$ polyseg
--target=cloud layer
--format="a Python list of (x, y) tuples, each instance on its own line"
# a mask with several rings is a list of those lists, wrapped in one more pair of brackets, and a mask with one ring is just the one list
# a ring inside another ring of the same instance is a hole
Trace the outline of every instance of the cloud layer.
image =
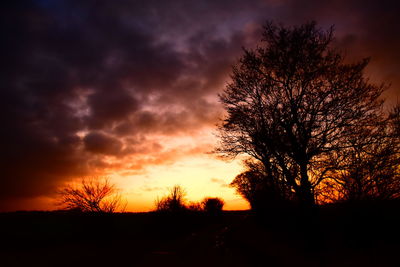
[(243, 47), (254, 47), (259, 37), (260, 25), (269, 18), (287, 24), (296, 24), (315, 19), (324, 28), (336, 24), (337, 44), (353, 59), (373, 56), (369, 74), (379, 81), (387, 80), (393, 84), (388, 94), (392, 101), (400, 94), (400, 28), (397, 21), (398, 4), (394, 1), (333, 1), (328, 5), (320, 1), (290, 1), (280, 0), (260, 1), (127, 1), (62, 1), (29, 0), (23, 1), (11, 1), (2, 8), (0, 22), (3, 36), (1, 44), (1, 84), (0, 99), (2, 108), (0, 138), (2, 151), (1, 160), (0, 199), (3, 210), (11, 208), (13, 199), (51, 195), (58, 185), (75, 177), (104, 172), (108, 170), (138, 171), (150, 164), (160, 164), (209, 149), (204, 142), (195, 142), (191, 147), (182, 147), (174, 141), (180, 136), (198, 138), (205, 131), (211, 131), (223, 112), (215, 97), (228, 80), (231, 67), (241, 55)]

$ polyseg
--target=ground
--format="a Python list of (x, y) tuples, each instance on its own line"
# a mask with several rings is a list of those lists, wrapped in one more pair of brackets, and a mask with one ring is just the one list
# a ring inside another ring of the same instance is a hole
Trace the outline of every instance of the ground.
[(0, 252), (0, 266), (198, 266), (384, 266), (399, 266), (400, 261), (398, 257), (400, 232), (399, 203), (391, 202), (383, 204), (343, 205), (329, 206), (317, 209), (305, 216), (303, 211), (283, 211), (258, 217), (249, 211), (226, 211), (219, 215), (209, 215), (201, 213), (161, 214), (155, 213), (130, 213), (107, 215), (86, 214), (59, 212), (21, 212), (0, 214), (1, 225), (0, 236), (3, 246)]

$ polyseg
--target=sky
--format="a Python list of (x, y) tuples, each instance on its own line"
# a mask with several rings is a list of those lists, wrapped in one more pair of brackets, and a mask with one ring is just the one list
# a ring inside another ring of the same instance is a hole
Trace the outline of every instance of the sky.
[(246, 209), (249, 205), (228, 185), (243, 169), (239, 160), (223, 160), (211, 152), (218, 143), (215, 127), (225, 115), (217, 96), (229, 82), (231, 69), (243, 53), (242, 48), (255, 48), (259, 43), (263, 24), (268, 20), (287, 25), (297, 25), (314, 20), (324, 29), (334, 25), (335, 33), (334, 46), (341, 50), (349, 61), (372, 58), (365, 74), (371, 82), (391, 84), (390, 89), (383, 94), (388, 107), (400, 101), (400, 25), (398, 18), (400, 7), (399, 1), (345, 0), (322, 1), (316, 0), (297, 1), (291, 0), (240, 0), (200, 1), (192, 0), (160, 1), (30, 0), (4, 2), (0, 11), (1, 40), (0, 45), (0, 106), (2, 110), (0, 117), (0, 211), (27, 210), (50, 210), (56, 208), (57, 190), (67, 184), (85, 177), (107, 176), (117, 185), (128, 202), (127, 211), (147, 211), (153, 209), (155, 198), (164, 196), (170, 187), (178, 184), (186, 189), (188, 201), (198, 201), (205, 197), (221, 197), (226, 201), (225, 209)]

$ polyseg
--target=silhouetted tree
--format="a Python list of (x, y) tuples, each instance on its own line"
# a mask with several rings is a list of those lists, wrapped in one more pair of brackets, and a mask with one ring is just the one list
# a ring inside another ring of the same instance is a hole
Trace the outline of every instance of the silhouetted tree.
[(209, 214), (216, 215), (221, 213), (224, 205), (225, 204), (223, 200), (219, 198), (215, 197), (217, 198), (206, 197), (202, 202), (203, 211), (204, 211)]
[(124, 211), (126, 206), (126, 202), (122, 200), (122, 198), (115, 186), (109, 182), (108, 178), (101, 179), (99, 178), (90, 178), (88, 179), (82, 179), (79, 184), (69, 185), (59, 191), (60, 199), (58, 204), (64, 208), (70, 210), (75, 210), (85, 212), (110, 213), (118, 211)]
[(249, 155), (261, 163), (269, 180), (275, 180), (277, 171), (282, 175), (282, 179), (296, 194), (297, 200), (304, 206), (313, 206), (315, 202), (314, 188), (325, 178), (325, 169), (319, 169), (323, 160), (331, 154), (342, 149), (348, 138), (361, 128), (374, 122), (379, 115), (383, 102), (378, 98), (386, 86), (370, 84), (363, 76), (363, 72), (368, 63), (368, 58), (352, 64), (345, 63), (342, 55), (331, 47), (333, 32), (332, 28), (326, 31), (317, 28), (315, 23), (311, 22), (297, 27), (286, 27), (268, 23), (264, 27), (262, 44), (254, 50), (244, 50), (244, 55), (233, 69), (232, 81), (220, 96), (220, 100), (223, 104), (228, 114), (219, 129), (221, 143), (217, 151), (231, 157), (244, 153)]
[[(253, 209), (256, 204), (256, 196), (258, 192), (263, 191), (259, 189), (261, 188), (265, 182), (266, 176), (263, 171), (256, 168), (249, 168), (248, 170), (243, 172), (236, 176), (232, 182), (231, 182), (230, 186), (234, 187), (239, 194), (248, 201)], [(255, 166), (259, 168), (260, 164)]]
[(186, 193), (184, 189), (180, 186), (176, 185), (170, 189), (168, 195), (160, 199), (157, 199), (155, 204), (156, 206), (156, 211), (171, 212), (178, 212), (186, 210), (187, 208), (185, 204), (185, 199)]

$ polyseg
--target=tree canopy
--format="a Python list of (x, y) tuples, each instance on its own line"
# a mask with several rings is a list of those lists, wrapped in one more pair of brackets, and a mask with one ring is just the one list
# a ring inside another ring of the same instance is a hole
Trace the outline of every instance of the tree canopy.
[(261, 163), (266, 182), (279, 189), (282, 182), (294, 192), (297, 200), (303, 206), (313, 206), (316, 199), (316, 188), (335, 167), (326, 161), (352, 146), (348, 140), (357, 139), (359, 145), (367, 146), (369, 142), (381, 142), (382, 138), (374, 140), (368, 136), (374, 135), (388, 120), (383, 111), (383, 102), (380, 97), (387, 86), (372, 84), (364, 75), (364, 71), (370, 59), (365, 59), (352, 63), (348, 63), (341, 52), (333, 48), (333, 28), (322, 30), (313, 22), (298, 26), (287, 27), (269, 22), (264, 25), (262, 43), (254, 50), (244, 49), (244, 54), (233, 68), (231, 76), (232, 80), (219, 97), (228, 115), (219, 127), (220, 145), (216, 151), (232, 157), (245, 153)]

